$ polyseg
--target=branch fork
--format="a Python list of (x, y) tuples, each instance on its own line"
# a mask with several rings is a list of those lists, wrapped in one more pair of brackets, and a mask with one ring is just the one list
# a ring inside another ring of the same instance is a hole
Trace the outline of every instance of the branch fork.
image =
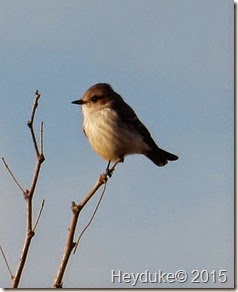
[(38, 146), (34, 129), (34, 122), (36, 111), (40, 97), (41, 96), (38, 90), (36, 90), (35, 95), (35, 100), (32, 109), (31, 117), (27, 124), (30, 130), (31, 135), (36, 155), (36, 165), (31, 185), (29, 189), (24, 190), (8, 166), (4, 158), (2, 160), (7, 170), (23, 194), (24, 198), (26, 201), (26, 227), (25, 241), (23, 247), (22, 252), (18, 266), (14, 276), (11, 272), (12, 284), (12, 288), (17, 288), (19, 284), (24, 267), (27, 259), (28, 253), (32, 238), (34, 237), (36, 228), (38, 224), (44, 205), (44, 199), (35, 223), (33, 228), (33, 206), (32, 208), (33, 202), (32, 203), (35, 190), (38, 180), (41, 166), (45, 159), (43, 152), (43, 122), (41, 123), (40, 130), (40, 142)]
[[(53, 284), (53, 288), (63, 288), (63, 278), (70, 256), (73, 250), (75, 251), (72, 253), (75, 253), (81, 237), (91, 222), (94, 216), (99, 205), (105, 190), (106, 185), (108, 180), (112, 175), (118, 163), (123, 162), (123, 159), (118, 159), (112, 168), (109, 168), (110, 162), (108, 165), (105, 173), (100, 174), (95, 185), (81, 201), (78, 205), (73, 201), (71, 205), (72, 215), (70, 225), (68, 229), (68, 234), (65, 247), (63, 256), (55, 279)], [(104, 189), (94, 212), (89, 222), (83, 230), (77, 240), (78, 241), (74, 241), (74, 238), (78, 220), (80, 213), (87, 203), (102, 185), (104, 185)]]

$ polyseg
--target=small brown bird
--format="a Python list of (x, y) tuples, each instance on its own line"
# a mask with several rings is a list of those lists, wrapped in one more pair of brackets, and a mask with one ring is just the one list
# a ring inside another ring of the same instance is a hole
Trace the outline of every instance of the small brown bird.
[(92, 147), (99, 155), (110, 163), (110, 161), (114, 161), (123, 160), (126, 155), (135, 154), (143, 154), (159, 166), (165, 166), (169, 161), (173, 161), (179, 159), (176, 155), (168, 152), (158, 147), (148, 130), (138, 118), (136, 114), (133, 110), (123, 99), (119, 94), (115, 92), (109, 84), (105, 83), (99, 83), (92, 86), (86, 91), (81, 99), (71, 102), (74, 104), (82, 105), (82, 110), (84, 118), (83, 125), (84, 132)]

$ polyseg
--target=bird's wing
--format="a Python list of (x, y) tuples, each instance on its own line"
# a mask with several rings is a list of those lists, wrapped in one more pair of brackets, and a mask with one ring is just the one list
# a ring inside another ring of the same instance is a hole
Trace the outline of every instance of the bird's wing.
[(143, 139), (149, 146), (158, 148), (152, 137), (150, 133), (144, 125), (139, 119), (133, 109), (118, 95), (118, 98), (113, 101), (112, 108), (114, 109), (118, 116), (120, 121), (130, 127), (132, 131), (135, 131), (140, 133), (143, 138)]

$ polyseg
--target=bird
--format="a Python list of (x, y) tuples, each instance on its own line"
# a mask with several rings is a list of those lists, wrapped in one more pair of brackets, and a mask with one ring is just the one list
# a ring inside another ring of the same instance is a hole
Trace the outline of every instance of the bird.
[(88, 88), (81, 98), (72, 102), (74, 104), (82, 106), (83, 120), (83, 130), (92, 147), (96, 153), (108, 162), (107, 170), (109, 171), (109, 166), (112, 161), (116, 163), (124, 161), (125, 156), (133, 154), (142, 154), (151, 160), (156, 165), (160, 167), (165, 166), (170, 161), (174, 161), (178, 159), (178, 156), (167, 151), (159, 147), (154, 140), (144, 124), (140, 121), (135, 112), (116, 91), (114, 91), (111, 85), (107, 83), (97, 83)]

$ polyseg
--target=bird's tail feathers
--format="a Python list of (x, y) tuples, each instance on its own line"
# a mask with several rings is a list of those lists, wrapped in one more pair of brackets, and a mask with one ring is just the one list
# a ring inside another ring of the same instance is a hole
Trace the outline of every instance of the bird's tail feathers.
[(160, 148), (156, 148), (155, 150), (148, 151), (144, 154), (157, 165), (161, 167), (162, 166), (166, 165), (168, 162), (169, 161), (173, 161), (178, 159), (178, 155), (177, 157), (176, 155), (166, 151)]

